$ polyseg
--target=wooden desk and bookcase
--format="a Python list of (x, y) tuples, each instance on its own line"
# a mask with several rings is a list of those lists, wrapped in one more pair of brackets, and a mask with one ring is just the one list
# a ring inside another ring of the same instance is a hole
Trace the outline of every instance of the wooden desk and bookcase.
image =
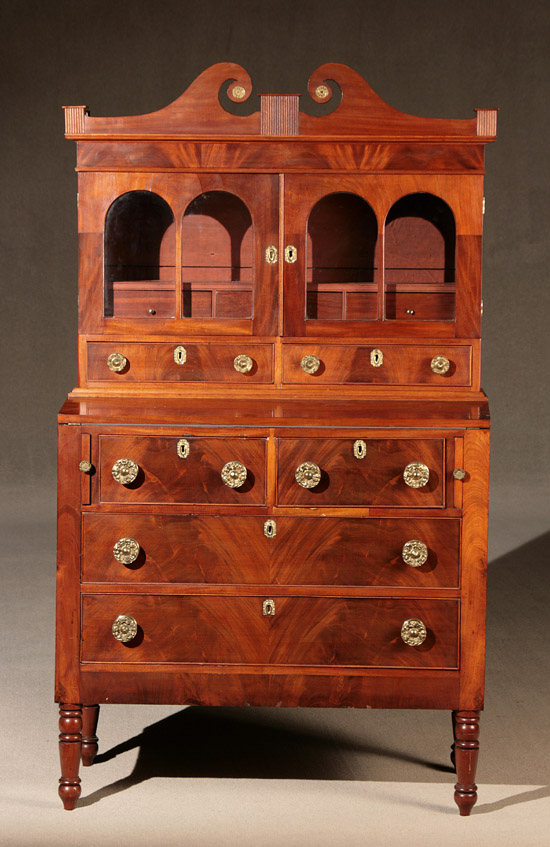
[[(66, 107), (66, 136), (76, 141), (79, 189), (79, 381), (59, 414), (59, 525), (56, 699), (60, 704), (61, 798), (69, 810), (80, 796), (79, 762), (90, 766), (97, 749), (96, 727), (100, 703), (129, 703), (449, 709), (453, 713), (456, 801), (463, 815), (474, 805), (479, 713), (483, 705), (489, 412), (480, 384), (481, 264), (484, 146), (496, 137), (496, 110), (479, 110), (472, 120), (427, 119), (406, 115), (385, 104), (356, 72), (342, 65), (325, 64), (311, 76), (307, 95), (260, 95), (260, 111), (224, 109), (223, 97), (241, 105), (251, 97), (251, 79), (240, 66), (223, 62), (204, 71), (177, 101), (155, 113), (131, 117), (92, 118), (84, 106)], [(325, 105), (323, 116), (309, 115), (312, 100)]]

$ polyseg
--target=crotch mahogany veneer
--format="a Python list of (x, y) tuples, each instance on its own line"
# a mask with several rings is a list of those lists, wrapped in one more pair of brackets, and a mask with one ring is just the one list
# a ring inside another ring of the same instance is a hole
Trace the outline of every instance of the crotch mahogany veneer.
[[(76, 141), (79, 202), (79, 379), (59, 415), (59, 515), (56, 698), (60, 705), (61, 799), (72, 810), (80, 794), (79, 761), (91, 765), (98, 746), (96, 731), (100, 703), (128, 703), (449, 709), (453, 716), (456, 802), (463, 816), (475, 805), (479, 713), (483, 706), (489, 433), (488, 403), (480, 388), (481, 265), (484, 146), (496, 136), (496, 110), (479, 110), (472, 120), (425, 119), (404, 114), (385, 104), (353, 70), (331, 63), (313, 72), (306, 95), (260, 95), (260, 110), (250, 113), (251, 78), (240, 66), (223, 62), (208, 69), (174, 103), (154, 113), (130, 117), (92, 118), (84, 106), (66, 107), (66, 136)], [(324, 114), (311, 116), (313, 100)]]

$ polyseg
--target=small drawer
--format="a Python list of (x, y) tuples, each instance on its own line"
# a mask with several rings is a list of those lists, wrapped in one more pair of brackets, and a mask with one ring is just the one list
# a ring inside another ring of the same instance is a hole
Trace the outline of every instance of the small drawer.
[(315, 518), (283, 516), (267, 519), (258, 516), (105, 514), (85, 513), (83, 517), (82, 577), (87, 582), (239, 584), (370, 586), (459, 587), (459, 519), (360, 518), (338, 517)]
[(360, 441), (361, 449), (358, 457), (357, 441), (351, 438), (333, 439), (278, 439), (278, 504), (288, 506), (393, 506), (421, 508), (444, 506), (445, 498), (444, 473), (444, 439), (368, 439)]
[(260, 505), (265, 503), (266, 438), (212, 438), (173, 436), (112, 436), (104, 435), (99, 437), (99, 451), (100, 503), (160, 504), (167, 503), (197, 504)]
[[(252, 383), (271, 383), (273, 379), (273, 344), (235, 343), (189, 343), (159, 342), (131, 343), (113, 340), (108, 342), (88, 342), (87, 347), (88, 366), (87, 364), (88, 381), (113, 382), (117, 384), (140, 382), (220, 382), (244, 385)], [(119, 354), (119, 358), (113, 359), (113, 354)]]
[[(82, 599), (82, 662), (147, 663), (171, 662), (217, 664), (404, 667), (409, 668), (456, 668), (458, 664), (458, 600), (361, 599), (277, 596), (151, 596), (118, 595), (84, 595)], [(135, 636), (125, 643), (117, 640), (112, 632), (112, 625), (119, 615), (130, 616), (134, 622)], [(424, 641), (417, 645), (406, 643), (401, 636), (403, 624), (411, 620), (420, 621), (424, 628)]]
[(358, 345), (294, 344), (283, 345), (283, 382), (308, 385), (321, 384), (374, 384), (454, 386), (471, 386), (471, 347), (445, 344), (437, 345), (393, 345), (381, 343), (362, 346)]

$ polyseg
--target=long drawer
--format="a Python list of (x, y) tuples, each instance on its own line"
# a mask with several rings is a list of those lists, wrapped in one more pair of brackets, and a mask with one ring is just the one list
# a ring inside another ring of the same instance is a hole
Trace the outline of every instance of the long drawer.
[(460, 523), (458, 519), (363, 518), (335, 517), (315, 518), (283, 516), (268, 520), (255, 516), (100, 514), (87, 512), (83, 517), (82, 575), (84, 582), (238, 584), (446, 587), (457, 587), (459, 583), (459, 545)]
[[(472, 382), (471, 361), (471, 347), (445, 344), (436, 345), (406, 345), (380, 343), (376, 345), (312, 344), (286, 344), (283, 349), (283, 382), (308, 385), (323, 384), (380, 384), (452, 386), (470, 386)], [(318, 359), (312, 363), (311, 357)]]
[(278, 504), (288, 506), (365, 506), (440, 507), (444, 505), (444, 439), (367, 439), (359, 444), (352, 439), (338, 439), (298, 438), (278, 440)]
[[(107, 381), (118, 385), (137, 382), (219, 382), (246, 385), (252, 383), (271, 383), (273, 379), (273, 345), (249, 343), (245, 339), (243, 342), (201, 343), (148, 342), (136, 343), (122, 341), (92, 342), (87, 343), (88, 381)], [(109, 359), (114, 354), (119, 354), (120, 359)]]
[[(351, 599), (304, 597), (137, 596), (118, 595), (84, 595), (82, 601), (82, 643), (81, 658), (83, 662), (146, 663), (176, 662), (273, 665), (367, 666), (421, 668), (456, 668), (458, 664), (458, 600), (431, 600)], [(130, 616), (137, 622), (137, 635), (125, 644), (112, 635), (112, 624), (120, 614)], [(402, 625), (410, 619), (422, 621), (426, 629), (426, 638), (420, 646), (406, 645), (401, 636)], [(265, 599), (271, 599), (273, 614), (265, 614)]]
[[(101, 435), (99, 441), (100, 471), (100, 502), (107, 503), (159, 504), (166, 503), (199, 503), (242, 505), (260, 505), (265, 503), (266, 438), (219, 438), (151, 436), (119, 436)], [(240, 465), (246, 470), (246, 477), (242, 476)], [(128, 468), (131, 476), (124, 476)]]

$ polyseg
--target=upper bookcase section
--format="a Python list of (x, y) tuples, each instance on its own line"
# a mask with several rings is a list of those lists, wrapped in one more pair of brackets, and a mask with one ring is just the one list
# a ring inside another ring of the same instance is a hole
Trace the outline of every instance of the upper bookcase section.
[[(477, 116), (471, 119), (442, 119), (418, 117), (401, 112), (384, 102), (358, 73), (343, 64), (331, 63), (323, 65), (312, 74), (308, 84), (308, 94), (260, 94), (260, 112), (236, 114), (225, 109), (221, 100), (227, 97), (236, 104), (244, 104), (253, 93), (250, 75), (239, 65), (232, 63), (218, 63), (205, 70), (175, 102), (157, 111), (143, 115), (116, 117), (92, 117), (85, 106), (65, 106), (65, 135), (76, 140), (145, 139), (188, 139), (276, 137), (315, 139), (348, 139), (353, 140), (451, 142), (484, 144), (496, 138), (497, 109), (476, 109)], [(308, 114), (310, 101), (326, 106), (326, 112), (321, 115)]]

